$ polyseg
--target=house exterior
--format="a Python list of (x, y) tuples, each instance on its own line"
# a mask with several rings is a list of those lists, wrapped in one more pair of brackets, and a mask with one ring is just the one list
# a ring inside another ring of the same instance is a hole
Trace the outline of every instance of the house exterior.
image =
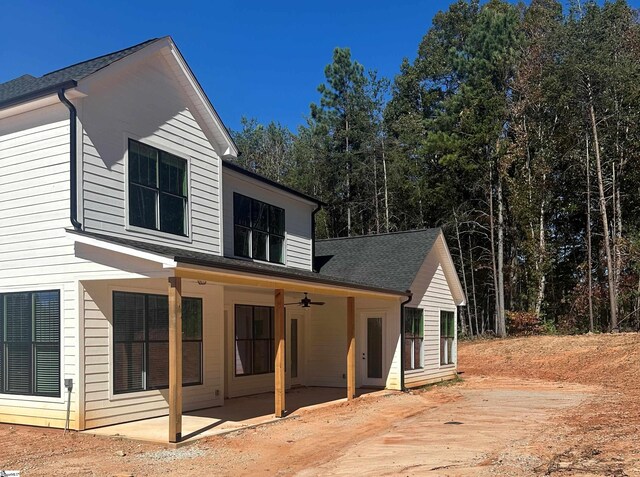
[[(455, 376), (456, 308), (465, 300), (442, 233), (437, 229), (365, 238), (314, 241), (314, 215), (322, 205), (318, 200), (234, 165), (239, 150), (171, 38), (166, 36), (37, 77), (25, 75), (0, 86), (0, 422), (56, 427), (81, 430), (169, 414), (168, 441), (181, 440), (181, 412), (223, 405), (226, 398), (273, 391), (275, 415), (286, 415), (286, 389), (296, 385), (345, 387), (350, 400), (358, 387), (373, 386), (397, 390)], [(371, 266), (357, 268), (358, 249), (368, 252), (360, 258)], [(320, 305), (303, 306), (305, 294)], [(394, 267), (383, 260), (394, 250)]]

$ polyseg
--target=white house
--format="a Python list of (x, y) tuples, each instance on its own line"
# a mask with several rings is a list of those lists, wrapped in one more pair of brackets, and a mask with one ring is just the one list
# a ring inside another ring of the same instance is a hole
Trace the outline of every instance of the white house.
[(238, 167), (233, 162), (239, 151), (172, 39), (166, 36), (37, 77), (25, 75), (0, 85), (0, 422), (64, 427), (68, 408), (70, 428), (80, 430), (169, 414), (168, 440), (181, 440), (181, 412), (223, 405), (226, 398), (274, 391), (276, 416), (286, 414), (286, 389), (296, 385), (345, 387), (350, 400), (358, 387), (373, 386), (398, 390), (452, 377), (456, 372), (456, 306), (464, 304), (464, 297), (442, 233), (438, 229), (314, 242), (314, 214), (323, 205), (316, 199)]

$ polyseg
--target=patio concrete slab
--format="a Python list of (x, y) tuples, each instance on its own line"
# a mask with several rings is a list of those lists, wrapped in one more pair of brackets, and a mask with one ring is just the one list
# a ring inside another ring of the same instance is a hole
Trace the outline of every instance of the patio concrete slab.
[[(182, 440), (180, 445), (191, 443), (202, 438), (274, 422), (282, 420), (274, 417), (274, 393), (265, 393), (225, 400), (224, 406), (184, 413), (182, 419)], [(167, 445), (168, 441), (169, 415), (82, 431), (86, 433), (101, 436), (123, 438)], [(287, 390), (286, 397), (287, 417), (294, 417), (296, 411), (330, 405), (346, 401), (344, 388), (304, 387)], [(384, 393), (389, 391), (359, 389), (357, 394)]]

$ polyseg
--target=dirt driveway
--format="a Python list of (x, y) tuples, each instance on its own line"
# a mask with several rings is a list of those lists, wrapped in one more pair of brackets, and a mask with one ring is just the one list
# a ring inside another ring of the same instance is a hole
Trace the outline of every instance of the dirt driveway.
[(470, 377), (465, 382), (413, 393), (361, 399), (355, 402), (301, 412), (298, 417), (259, 428), (211, 438), (177, 450), (167, 450), (129, 441), (74, 434), (63, 438), (60, 431), (1, 425), (0, 469), (21, 469), (24, 475), (160, 475), (168, 471), (174, 475), (383, 475), (527, 475), (544, 473), (553, 454), (553, 436), (546, 440), (544, 431), (560, 427), (559, 416), (568, 409), (574, 408), (592, 395), (593, 389), (583, 386), (500, 378)]

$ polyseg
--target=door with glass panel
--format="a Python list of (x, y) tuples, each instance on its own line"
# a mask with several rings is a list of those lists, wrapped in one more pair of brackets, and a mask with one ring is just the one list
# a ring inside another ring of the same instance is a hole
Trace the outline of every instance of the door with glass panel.
[(361, 315), (359, 322), (359, 337), (357, 347), (358, 351), (357, 358), (360, 363), (360, 373), (362, 386), (379, 386), (384, 387), (386, 383), (385, 357), (385, 332), (384, 330), (385, 318), (383, 313), (366, 313)]
[(287, 378), (289, 386), (303, 385), (304, 362), (303, 355), (303, 345), (304, 341), (303, 326), (304, 322), (303, 318), (303, 314), (293, 313), (287, 313), (286, 345), (287, 367)]

